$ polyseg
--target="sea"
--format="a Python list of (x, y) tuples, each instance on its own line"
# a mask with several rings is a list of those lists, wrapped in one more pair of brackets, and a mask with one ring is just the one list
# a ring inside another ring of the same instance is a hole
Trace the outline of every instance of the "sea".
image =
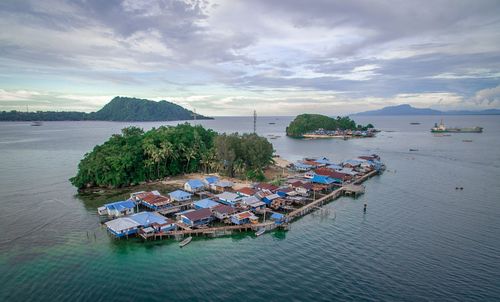
[[(372, 123), (382, 131), (374, 138), (343, 140), (328, 139), (304, 140), (285, 137), (285, 129), (292, 117), (273, 117), (258, 117), (256, 126), (258, 134), (269, 137), (280, 157), (292, 161), (307, 157), (325, 157), (338, 162), (366, 154), (378, 153), (388, 168), (384, 173), (365, 182), (366, 193), (357, 199), (343, 197), (325, 206), (326, 211), (310, 214), (293, 223), (289, 231), (276, 231), (257, 237), (252, 233), (242, 233), (220, 238), (195, 237), (191, 244), (181, 249), (175, 240), (144, 242), (137, 239), (117, 240), (110, 237), (100, 223), (96, 208), (106, 202), (118, 200), (118, 195), (103, 199), (79, 195), (68, 179), (76, 174), (78, 163), (85, 154), (125, 127), (133, 125), (146, 130), (163, 125), (174, 125), (180, 122), (159, 123), (85, 122), (45, 122), (39, 128), (24, 122), (0, 122), (0, 301), (500, 301), (500, 116), (446, 116), (444, 122), (450, 126), (483, 126), (484, 133), (453, 134), (449, 136), (435, 136), (429, 131), (440, 116), (356, 117), (358, 124)], [(218, 117), (213, 120), (192, 121), (220, 132), (253, 132), (253, 117)]]

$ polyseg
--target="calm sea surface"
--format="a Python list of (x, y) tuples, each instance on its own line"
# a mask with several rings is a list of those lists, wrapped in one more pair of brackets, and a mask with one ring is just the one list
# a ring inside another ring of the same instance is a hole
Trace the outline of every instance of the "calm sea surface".
[[(106, 122), (45, 122), (42, 127), (31, 127), (29, 123), (0, 123), (0, 301), (227, 301), (500, 301), (500, 116), (449, 116), (444, 121), (451, 126), (484, 126), (483, 134), (457, 134), (447, 137), (435, 137), (428, 132), (436, 117), (356, 117), (359, 123), (371, 122), (383, 131), (374, 139), (342, 140), (298, 140), (285, 137), (284, 130), (291, 117), (267, 117), (258, 119), (258, 132), (262, 135), (282, 135), (272, 141), (278, 154), (291, 161), (307, 156), (324, 156), (339, 161), (363, 154), (378, 153), (387, 166), (389, 171), (366, 182), (366, 194), (357, 199), (342, 198), (328, 205), (330, 216), (309, 215), (294, 223), (290, 231), (269, 233), (257, 238), (251, 233), (213, 239), (197, 238), (183, 250), (173, 241), (141, 243), (137, 240), (112, 240), (99, 223), (95, 208), (104, 202), (77, 196), (68, 179), (76, 173), (77, 164), (84, 154), (129, 124)], [(253, 125), (252, 117), (225, 117), (199, 123), (221, 132), (251, 132)], [(143, 128), (157, 127), (162, 123), (136, 123)], [(367, 214), (362, 214), (365, 201), (368, 205)], [(413, 127), (408, 122), (422, 122)], [(454, 190), (458, 186), (465, 190)]]

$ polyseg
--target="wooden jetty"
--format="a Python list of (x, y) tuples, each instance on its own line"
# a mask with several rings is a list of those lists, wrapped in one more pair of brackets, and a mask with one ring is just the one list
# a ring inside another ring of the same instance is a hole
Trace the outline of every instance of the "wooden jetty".
[[(301, 217), (331, 201), (336, 199), (341, 196), (345, 194), (346, 190), (352, 189), (354, 186), (359, 187), (359, 184), (371, 177), (377, 174), (379, 172), (374, 170), (356, 180), (351, 184), (347, 184), (320, 198), (310, 203), (305, 205), (302, 207), (291, 212), (287, 216), (289, 222), (295, 219)], [(363, 191), (364, 193), (364, 186)]]
[(264, 229), (267, 231), (274, 229), (279, 226), (275, 224), (274, 221), (262, 222), (264, 223), (251, 224), (233, 225), (216, 227), (193, 229), (187, 229), (171, 231), (156, 233), (149, 234), (142, 232), (139, 233), (140, 237), (146, 240), (150, 239), (177, 238), (182, 238), (187, 235), (188, 236), (204, 236), (215, 237), (229, 235), (236, 231), (242, 232), (245, 231), (256, 231), (260, 229)]
[(356, 198), (359, 195), (364, 194), (365, 190), (365, 187), (362, 185), (348, 184), (344, 186), (343, 185), (344, 191), (344, 195), (348, 196), (352, 196)]

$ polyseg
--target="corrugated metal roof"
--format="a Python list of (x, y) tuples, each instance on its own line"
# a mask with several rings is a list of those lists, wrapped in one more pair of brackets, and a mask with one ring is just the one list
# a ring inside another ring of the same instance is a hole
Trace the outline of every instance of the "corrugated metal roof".
[(214, 211), (214, 212), (222, 214), (232, 214), (236, 212), (236, 209), (235, 209), (230, 206), (222, 204), (220, 204), (211, 209)]
[(142, 212), (129, 216), (129, 218), (133, 220), (139, 224), (139, 225), (144, 226), (146, 227), (151, 225), (152, 223), (156, 223), (161, 224), (165, 223), (167, 219), (163, 216), (157, 213), (153, 212)]
[(130, 200), (125, 200), (127, 201), (120, 201), (106, 204), (103, 206), (110, 210), (114, 210), (121, 211), (127, 209), (132, 209), (135, 207), (135, 203), (134, 202)]
[(192, 194), (186, 192), (182, 190), (175, 190), (177, 191), (170, 192), (169, 195), (172, 199), (178, 199), (191, 198)]
[(246, 187), (239, 189), (238, 192), (244, 195), (246, 195), (250, 196), (255, 194), (257, 192), (253, 189), (248, 187)]
[(194, 202), (195, 207), (202, 208), (212, 208), (220, 204), (208, 198), (206, 199), (205, 199)]
[(121, 217), (123, 218), (119, 218), (106, 222), (105, 224), (108, 228), (118, 233), (122, 231), (138, 227), (140, 224), (130, 218), (126, 217)]
[(203, 182), (201, 180), (197, 179), (191, 179), (193, 180), (188, 180), (187, 182), (191, 188), (200, 188), (205, 186)]
[(209, 177), (205, 177), (205, 181), (209, 184), (211, 184), (216, 182), (220, 179), (218, 177), (214, 176), (207, 176)]
[(240, 197), (238, 194), (230, 192), (224, 192), (216, 195), (215, 196), (221, 200), (230, 202), (229, 201), (233, 202), (238, 200)]
[(211, 210), (206, 208), (202, 208), (202, 209), (197, 210), (187, 213), (184, 214), (185, 217), (192, 221), (202, 220), (203, 219), (209, 218), (213, 215), (212, 214)]

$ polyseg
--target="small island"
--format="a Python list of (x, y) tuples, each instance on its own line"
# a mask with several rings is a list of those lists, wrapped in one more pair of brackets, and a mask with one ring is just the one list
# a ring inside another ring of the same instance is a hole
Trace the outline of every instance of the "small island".
[(96, 121), (169, 121), (182, 120), (205, 119), (213, 119), (196, 113), (195, 113), (176, 104), (164, 100), (157, 102), (151, 100), (117, 96), (98, 111), (89, 113), (64, 111), (59, 112), (51, 111), (21, 112), (23, 111), (0, 111), (0, 121), (83, 121), (87, 120)]
[(324, 115), (316, 114), (301, 114), (296, 117), (289, 125), (286, 129), (287, 136), (299, 138), (339, 138), (346, 139), (356, 137), (373, 137), (376, 131), (373, 125), (369, 124), (365, 126), (359, 125), (348, 117), (347, 116), (343, 117), (337, 116), (337, 118), (332, 118)]
[(103, 144), (95, 147), (91, 152), (86, 154), (79, 164), (77, 175), (70, 179), (71, 183), (79, 189), (100, 187), (105, 188), (116, 188), (136, 185), (141, 183), (154, 181), (177, 175), (196, 172), (211, 173), (216, 172), (229, 177), (236, 177), (254, 180), (264, 180), (263, 169), (273, 162), (273, 146), (266, 138), (253, 134), (219, 134), (210, 129), (206, 129), (199, 125), (195, 126), (185, 123), (175, 126), (162, 126), (145, 132), (141, 129), (136, 127), (130, 127), (123, 129), (121, 134), (116, 134)]

